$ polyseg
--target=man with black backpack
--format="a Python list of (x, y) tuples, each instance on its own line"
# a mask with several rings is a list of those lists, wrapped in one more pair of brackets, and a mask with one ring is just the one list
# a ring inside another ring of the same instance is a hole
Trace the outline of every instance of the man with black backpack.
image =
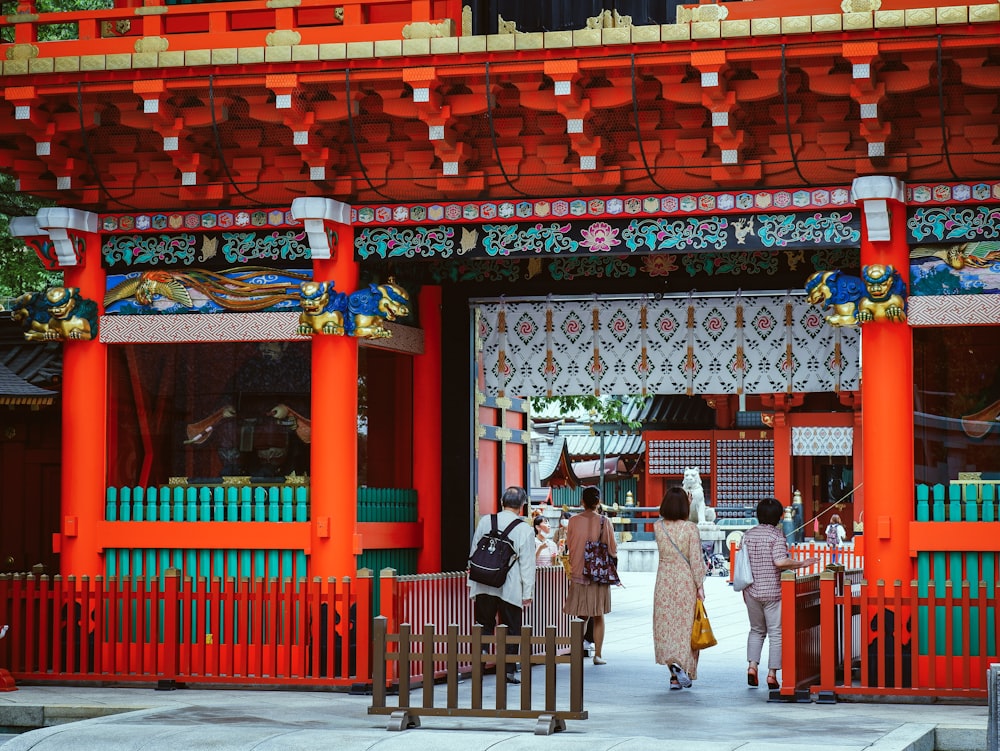
[[(469, 560), (469, 577), (470, 597), (474, 599), (475, 622), (482, 625), (484, 635), (494, 635), (497, 619), (508, 627), (508, 636), (512, 638), (520, 637), (524, 608), (529, 606), (532, 600), (535, 577), (534, 530), (519, 514), (528, 502), (527, 492), (521, 487), (508, 487), (501, 497), (501, 512), (481, 517), (473, 537)], [(507, 682), (516, 684), (520, 683), (512, 664), (507, 666)], [(517, 644), (507, 644), (507, 654), (517, 654)]]

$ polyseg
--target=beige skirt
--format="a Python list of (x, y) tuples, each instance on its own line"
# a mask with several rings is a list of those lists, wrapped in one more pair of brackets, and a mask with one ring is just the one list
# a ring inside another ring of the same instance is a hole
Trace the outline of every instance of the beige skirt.
[(570, 581), (569, 590), (563, 608), (563, 613), (583, 618), (591, 616), (603, 615), (611, 611), (610, 585), (587, 583), (578, 583)]

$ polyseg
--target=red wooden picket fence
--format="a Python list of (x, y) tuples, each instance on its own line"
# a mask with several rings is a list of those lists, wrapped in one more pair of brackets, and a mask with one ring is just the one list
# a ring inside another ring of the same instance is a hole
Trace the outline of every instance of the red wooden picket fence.
[(790, 555), (797, 560), (803, 560), (814, 556), (819, 559), (817, 570), (822, 570), (834, 563), (844, 566), (848, 570), (861, 570), (864, 566), (864, 555), (859, 545), (853, 544), (845, 546), (841, 545), (836, 552), (836, 561), (834, 561), (834, 551), (827, 543), (807, 542), (789, 545)]
[[(458, 625), (458, 633), (466, 635), (472, 633), (474, 618), (465, 572), (396, 576), (392, 568), (380, 571), (381, 605), (382, 615), (386, 617), (387, 633), (398, 633), (400, 625), (409, 624), (411, 633), (416, 637), (423, 634), (425, 626), (433, 626), (437, 634), (445, 633), (449, 626)], [(525, 625), (530, 625), (534, 634), (545, 634), (547, 626), (555, 626), (557, 637), (568, 637), (570, 633), (570, 617), (562, 614), (562, 606), (568, 591), (568, 579), (562, 566), (537, 567), (533, 602), (525, 611)], [(422, 677), (422, 661), (415, 660), (409, 664), (411, 669), (410, 679), (419, 681)], [(448, 666), (445, 661), (434, 662), (435, 677), (444, 677)], [(459, 661), (459, 670), (465, 672), (471, 669), (472, 660)], [(545, 646), (537, 643), (533, 649), (538, 654)], [(416, 651), (420, 649), (420, 642), (416, 640), (411, 644)], [(398, 661), (387, 666), (391, 670), (398, 670)], [(399, 680), (399, 675), (391, 675), (392, 679)]]
[(838, 695), (928, 696), (978, 700), (987, 698), (987, 672), (990, 664), (998, 661), (997, 587), (992, 584), (963, 582), (957, 592), (949, 583), (941, 596), (928, 589), (924, 595), (916, 580), (907, 584), (897, 581), (891, 588), (881, 581), (870, 585), (857, 574), (826, 570), (820, 575), (799, 576), (787, 571), (782, 577), (783, 654), (780, 695), (787, 699), (803, 699), (815, 693), (821, 701), (834, 701)]
[(0, 661), (18, 681), (47, 681), (155, 682), (165, 687), (178, 683), (253, 685), (349, 686), (370, 681), (371, 608), (373, 584), (370, 572), (362, 571), (356, 580), (200, 579), (182, 578), (172, 569), (158, 581), (18, 575), (0, 575), (0, 622), (11, 626), (7, 638), (0, 640)]
[[(362, 568), (355, 579), (212, 579), (183, 577), (171, 569), (158, 579), (40, 576), (26, 574), (0, 575), (0, 623), (11, 626), (6, 638), (0, 641), (0, 664), (19, 681), (121, 682), (171, 684), (278, 685), (319, 688), (351, 688), (370, 684), (374, 587), (372, 572)], [(456, 623), (464, 635), (472, 632), (473, 613), (464, 571), (397, 577), (391, 568), (380, 572), (381, 611), (394, 625), (410, 621), (418, 634), (427, 623), (443, 630)], [(568, 582), (561, 566), (538, 568), (534, 602), (525, 615), (536, 633), (545, 633), (545, 626), (556, 625), (558, 637), (569, 636), (569, 617), (561, 613)]]
[[(790, 556), (796, 560), (803, 560), (813, 557), (819, 558), (819, 563), (799, 571), (803, 574), (818, 573), (833, 563), (833, 551), (826, 543), (798, 543), (788, 546)], [(858, 546), (842, 547), (837, 551), (837, 564), (842, 565), (847, 571), (862, 571), (864, 566), (864, 556), (859, 545)], [(734, 562), (737, 549), (736, 543), (729, 543), (729, 560)], [(729, 584), (733, 581), (735, 566), (729, 565)]]

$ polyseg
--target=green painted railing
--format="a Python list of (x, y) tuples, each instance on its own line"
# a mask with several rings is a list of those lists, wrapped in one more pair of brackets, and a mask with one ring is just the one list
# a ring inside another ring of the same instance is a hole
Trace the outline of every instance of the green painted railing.
[[(629, 477), (604, 481), (603, 504), (609, 506), (616, 504), (620, 506), (626, 505), (626, 494), (631, 491), (633, 495), (633, 503), (637, 503), (637, 478)], [(580, 488), (573, 488), (557, 487), (552, 489), (552, 502), (554, 506), (560, 507), (564, 505), (574, 507), (580, 505)], [(659, 506), (659, 498), (655, 503)]]
[(309, 521), (309, 490), (307, 486), (171, 487), (146, 487), (107, 488), (105, 520), (110, 521), (183, 521), (278, 522)]
[[(982, 587), (991, 599), (995, 596), (998, 577), (997, 565), (1000, 561), (996, 550), (978, 551), (948, 551), (916, 552), (918, 595), (925, 598), (932, 590), (935, 597), (944, 598), (950, 586), (952, 592), (961, 593), (963, 582), (968, 582), (970, 599), (978, 597)], [(916, 522), (998, 522), (997, 484), (968, 485), (918, 485), (916, 489)], [(952, 607), (952, 654), (963, 655), (963, 634), (968, 630), (971, 654), (977, 657), (979, 648), (979, 608), (973, 605), (966, 613), (959, 604)], [(935, 654), (945, 654), (947, 606), (934, 607), (935, 625)], [(996, 654), (996, 608), (988, 607), (986, 611), (986, 638), (984, 642), (989, 655)], [(919, 645), (920, 654), (927, 654), (928, 608), (922, 606), (918, 612), (920, 640)]]
[(257, 550), (234, 548), (203, 549), (161, 548), (107, 548), (105, 552), (105, 573), (108, 578), (124, 578), (129, 577), (145, 580), (157, 579), (162, 587), (165, 570), (178, 569), (184, 577), (212, 579), (299, 579), (308, 577), (307, 558), (304, 551), (283, 549)]
[[(416, 522), (418, 518), (417, 513), (417, 491), (412, 489), (360, 487), (358, 491), (357, 498), (358, 505), (357, 512), (359, 522)], [(381, 567), (367, 566), (379, 571)]]
[[(309, 488), (303, 485), (164, 487), (137, 487), (107, 488), (104, 520), (116, 522), (258, 522), (281, 523), (310, 521)], [(105, 549), (105, 574), (109, 577), (132, 577), (161, 580), (166, 569), (179, 569), (183, 576), (213, 578), (300, 578), (308, 575), (306, 554), (303, 550), (239, 548), (234, 539), (219, 539), (220, 547), (211, 549), (157, 548), (137, 537), (137, 547)], [(417, 492), (411, 489), (361, 487), (357, 493), (358, 522), (417, 522)], [(378, 570), (389, 567), (406, 574), (416, 573), (417, 550), (413, 549), (367, 550), (359, 557), (358, 567)]]
[(374, 572), (375, 584), (373, 591), (373, 613), (379, 613), (381, 602), (381, 588), (380, 584), (381, 572), (385, 569), (394, 569), (398, 575), (417, 575), (417, 561), (418, 549), (401, 549), (377, 549), (365, 550), (357, 557), (359, 570), (364, 569), (369, 569)]

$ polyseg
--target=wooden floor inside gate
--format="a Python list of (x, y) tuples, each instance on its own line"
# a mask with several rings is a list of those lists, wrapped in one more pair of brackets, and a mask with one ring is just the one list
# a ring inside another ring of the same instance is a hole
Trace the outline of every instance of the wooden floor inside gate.
[[(527, 625), (519, 636), (508, 638), (508, 627), (499, 625), (494, 636), (484, 635), (481, 626), (475, 624), (471, 634), (459, 634), (457, 625), (450, 625), (444, 633), (437, 633), (433, 625), (425, 625), (419, 634), (413, 633), (410, 624), (400, 624), (398, 633), (388, 633), (386, 618), (379, 616), (374, 622), (373, 667), (373, 700), (368, 714), (390, 714), (387, 729), (396, 731), (420, 727), (420, 716), (435, 716), (536, 719), (535, 734), (546, 735), (565, 729), (565, 720), (587, 720), (587, 713), (583, 708), (583, 621), (573, 619), (569, 636), (558, 636), (556, 626), (548, 626), (543, 635), (534, 635)], [(542, 706), (533, 706), (533, 665), (544, 665)], [(494, 707), (484, 706), (484, 681), (495, 676), (496, 688)], [(558, 692), (558, 669), (560, 665), (569, 665), (568, 691)], [(508, 689), (520, 691), (518, 708), (508, 707)], [(444, 705), (435, 702), (435, 684), (445, 684)], [(391, 687), (399, 690), (397, 706), (386, 706)], [(511, 684), (506, 675), (518, 667), (520, 684)], [(515, 647), (517, 654), (507, 654), (508, 647)]]

